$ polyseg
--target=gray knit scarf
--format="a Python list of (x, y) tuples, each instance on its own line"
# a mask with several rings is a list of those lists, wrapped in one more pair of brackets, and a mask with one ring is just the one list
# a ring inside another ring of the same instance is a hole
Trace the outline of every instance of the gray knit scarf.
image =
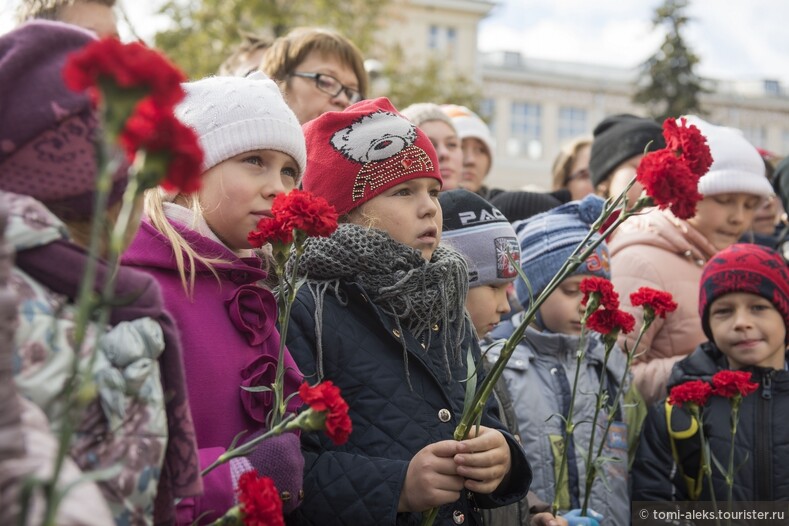
[(406, 372), (409, 383), (407, 347), (403, 327), (429, 349), (433, 326), (438, 323), (443, 331), (443, 359), (447, 375), (447, 380), (451, 380), (450, 357), (459, 364), (461, 355), (460, 347), (465, 331), (465, 303), (468, 290), (468, 267), (462, 256), (450, 248), (439, 246), (435, 251), (430, 262), (426, 261), (417, 250), (398, 242), (381, 230), (346, 223), (340, 225), (330, 238), (309, 238), (299, 264), (299, 274), (308, 276), (307, 284), (316, 301), (316, 337), (319, 378), (323, 377), (321, 333), (323, 300), (327, 290), (332, 289), (340, 302), (347, 304), (340, 291), (340, 281), (354, 282), (360, 285), (380, 310), (394, 319), (400, 333)]

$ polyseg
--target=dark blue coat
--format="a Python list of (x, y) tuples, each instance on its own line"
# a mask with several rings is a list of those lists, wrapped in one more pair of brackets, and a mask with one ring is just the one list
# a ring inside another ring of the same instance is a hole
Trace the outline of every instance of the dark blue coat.
[[(462, 412), (466, 371), (465, 362), (451, 367), (452, 381), (448, 381), (442, 357), (442, 332), (437, 325), (428, 349), (406, 331), (411, 389), (406, 378), (403, 350), (394, 320), (382, 313), (358, 285), (343, 282), (341, 289), (345, 305), (330, 292), (326, 294), (323, 309), (322, 338), (324, 379), (334, 381), (350, 407), (353, 430), (348, 443), (337, 447), (322, 433), (302, 433), (302, 447), (305, 457), (304, 502), (289, 519), (289, 524), (341, 525), (393, 525), (420, 524), (420, 513), (397, 513), (397, 507), (409, 460), (421, 449), (431, 443), (451, 439)], [(496, 507), (517, 501), (527, 493), (532, 474), (522, 450), (509, 433), (503, 432), (511, 448), (512, 466), (509, 483), (489, 496), (464, 492), (458, 502), (443, 507), (436, 524), (481, 524), (478, 508)], [(293, 308), (286, 344), (308, 382), (317, 382), (315, 304), (312, 294), (305, 285), (299, 292)], [(482, 420), (484, 426), (503, 428), (491, 413), (492, 403)], [(462, 349), (472, 345), (478, 360), (479, 347), (472, 335), (470, 323)]]
[[(733, 495), (734, 501), (760, 501), (789, 500), (789, 377), (789, 371), (760, 368), (745, 368), (753, 373), (752, 381), (760, 383), (759, 389), (742, 400), (735, 443), (735, 466), (740, 468), (736, 471)], [(687, 439), (676, 440), (680, 467), (675, 464), (668, 435), (665, 404), (661, 402), (650, 409), (642, 434), (632, 471), (633, 501), (688, 501), (692, 497), (678, 467), (691, 477), (698, 476), (700, 464), (700, 445), (698, 433)], [(727, 466), (730, 446), (730, 405), (728, 399), (712, 396), (702, 410), (705, 436), (710, 445), (711, 452), (723, 466)], [(706, 343), (673, 367), (669, 387), (693, 380), (709, 381), (715, 373), (728, 367), (725, 356), (712, 344)], [(679, 432), (690, 427), (690, 417), (684, 408), (672, 408), (672, 429)], [(725, 502), (727, 494), (724, 476), (713, 462), (712, 477), (717, 499)], [(710, 501), (709, 483), (704, 479), (698, 500)]]

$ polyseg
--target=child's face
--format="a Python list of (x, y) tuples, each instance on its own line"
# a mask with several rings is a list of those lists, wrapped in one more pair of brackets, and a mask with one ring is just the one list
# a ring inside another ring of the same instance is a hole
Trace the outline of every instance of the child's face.
[(782, 315), (770, 301), (758, 295), (741, 292), (734, 292), (722, 296), (713, 301), (709, 308), (709, 323), (715, 344), (727, 356), (731, 369), (738, 369), (748, 366), (771, 367), (775, 369), (783, 369), (786, 349), (785, 341), (786, 329)]
[(383, 192), (349, 213), (350, 222), (364, 226), (371, 226), (387, 232), (393, 239), (420, 251), (424, 260), (430, 260), (440, 241), (442, 226), (442, 217), (438, 200), (440, 185), (438, 179), (422, 177), (399, 184)]
[(281, 152), (270, 150), (253, 150), (228, 159), (207, 170), (203, 177), (203, 184), (199, 194), (199, 200), (203, 210), (203, 216), (211, 229), (231, 250), (236, 251), (250, 248), (247, 238), (248, 233), (256, 228), (258, 221), (264, 217), (270, 217), (271, 204), (277, 195), (288, 192), (295, 187), (299, 175), (298, 166), (292, 157)]
[(539, 312), (545, 327), (552, 332), (571, 335), (581, 335), (581, 319), (585, 309), (580, 305), (584, 295), (580, 290), (580, 283), (587, 275), (574, 275), (565, 279), (540, 307)]
[(463, 165), (463, 152), (461, 148), (461, 142), (456, 133), (446, 122), (437, 120), (423, 122), (419, 127), (428, 137), (436, 150), (438, 158), (441, 176), (443, 180), (443, 190), (446, 191), (458, 188), (460, 182)]
[(738, 193), (726, 193), (704, 197), (697, 205), (696, 215), (687, 221), (710, 241), (716, 249), (722, 250), (737, 242), (740, 238), (751, 226), (754, 216), (762, 201), (762, 197), (754, 194)]
[(466, 306), (479, 338), (482, 338), (496, 326), (500, 321), (502, 316), (510, 311), (510, 307), (507, 292), (509, 283), (498, 285), (483, 285), (471, 288), (469, 291), (466, 302)]

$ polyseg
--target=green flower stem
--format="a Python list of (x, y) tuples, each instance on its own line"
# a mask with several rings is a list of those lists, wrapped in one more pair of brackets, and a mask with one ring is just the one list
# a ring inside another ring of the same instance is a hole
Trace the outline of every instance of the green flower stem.
[(63, 496), (58, 492), (57, 485), (75, 428), (74, 421), (77, 415), (87, 404), (92, 397), (84, 396), (90, 392), (91, 375), (88, 369), (85, 380), (80, 373), (80, 351), (84, 342), (88, 325), (96, 307), (99, 303), (95, 291), (95, 285), (99, 256), (101, 252), (107, 205), (112, 182), (112, 176), (119, 167), (118, 160), (110, 156), (105, 142), (99, 142), (96, 146), (99, 167), (104, 167), (99, 172), (96, 183), (96, 194), (91, 225), (87, 259), (76, 301), (76, 308), (73, 344), (75, 355), (72, 361), (70, 374), (62, 390), (61, 399), (65, 401), (64, 417), (58, 433), (58, 448), (51, 477), (43, 483), (46, 505), (43, 522), (43, 526), (54, 526), (58, 508)]
[(297, 416), (293, 414), (287, 416), (278, 424), (270, 429), (265, 433), (258, 436), (240, 446), (230, 448), (200, 473), (204, 477), (218, 466), (229, 461), (234, 458), (244, 456), (252, 452), (258, 444), (269, 438), (280, 435), (280, 434), (298, 429), (311, 429), (304, 426), (313, 414), (313, 409), (308, 409)]
[(284, 352), (291, 311), (298, 289), (296, 285), (299, 262), (304, 250), (304, 244), (306, 237), (302, 231), (294, 230), (295, 258), (290, 277), (287, 276), (285, 270), (287, 259), (285, 255), (288, 251), (289, 245), (280, 249), (278, 254), (275, 246), (276, 269), (279, 289), (277, 300), (278, 308), (278, 319), (280, 327), (279, 334), (280, 338), (276, 371), (274, 383), (272, 387), (275, 401), (269, 427), (276, 426), (283, 418), (287, 409), (284, 394)]
[[(654, 319), (654, 313), (645, 309), (644, 320), (638, 335), (633, 346), (633, 349), (626, 353), (626, 361), (625, 368), (619, 383), (620, 388), (625, 385), (632, 363), (642, 339)], [(588, 465), (596, 466), (603, 453), (604, 445), (622, 398), (622, 394), (620, 391), (620, 395), (613, 400), (604, 431), (594, 459), (589, 461)], [(590, 481), (589, 471), (587, 471), (586, 488), (581, 515), (586, 516), (590, 497), (591, 489), (596, 475), (596, 471), (592, 476)], [(590, 452), (594, 443), (590, 441)]]
[[(688, 408), (693, 417), (697, 420), (699, 428), (699, 434), (701, 442), (702, 468), (705, 475), (708, 481), (710, 496), (715, 512), (719, 510), (716, 497), (711, 473), (712, 472), (709, 446), (705, 436), (703, 422), (700, 409), (696, 404), (689, 403)], [(716, 512), (715, 520), (717, 525), (720, 526), (720, 520)]]
[[(742, 395), (738, 394), (731, 399), (731, 439), (727, 471), (725, 475), (725, 479), (727, 487), (727, 497), (728, 511), (733, 512), (733, 491), (735, 471), (734, 467), (735, 441), (739, 419), (739, 410), (742, 399)], [(731, 526), (731, 514), (726, 522)]]
[[(593, 484), (597, 474), (597, 459), (593, 457), (595, 438), (597, 427), (597, 420), (604, 404), (605, 388), (605, 382), (603, 381), (609, 358), (615, 343), (614, 338), (606, 342), (602, 372), (596, 397), (596, 405), (593, 418), (591, 422), (592, 426), (587, 454), (586, 465), (585, 490), (581, 514), (583, 516), (587, 515), (588, 504)], [(600, 445), (601, 449), (605, 442), (609, 431), (612, 412), (609, 413), (607, 425), (605, 431), (601, 437)]]
[(570, 439), (574, 433), (575, 426), (573, 422), (574, 409), (581, 368), (585, 357), (586, 333), (586, 322), (589, 316), (596, 308), (595, 302), (589, 301), (584, 315), (582, 321), (581, 334), (579, 340), (579, 346), (576, 356), (576, 366), (568, 411), (564, 421), (565, 425), (565, 434), (562, 455), (560, 460), (559, 471), (555, 486), (554, 498), (552, 504), (552, 515), (557, 515), (559, 508), (559, 494), (565, 477), (568, 470), (568, 452)]

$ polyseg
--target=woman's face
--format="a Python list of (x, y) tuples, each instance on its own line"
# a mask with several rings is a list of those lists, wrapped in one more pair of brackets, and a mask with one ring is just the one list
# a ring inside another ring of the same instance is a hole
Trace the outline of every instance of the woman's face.
[[(303, 124), (329, 111), (342, 111), (352, 103), (344, 89), (334, 96), (318, 88), (318, 83), (333, 82), (332, 79), (317, 79), (291, 75), (285, 84), (284, 98), (297, 117), (300, 123)], [(315, 51), (307, 55), (305, 59), (294, 69), (293, 73), (321, 74), (331, 77), (344, 87), (359, 91), (359, 82), (352, 68), (336, 58)]]
[(579, 200), (590, 194), (594, 191), (589, 171), (589, 167), (591, 148), (591, 144), (579, 148), (575, 154), (570, 170), (570, 174), (566, 186), (570, 192), (572, 200)]
[[(637, 168), (644, 154), (639, 154), (621, 163), (612, 173), (607, 180), (600, 184), (597, 189), (599, 194), (606, 198), (618, 196), (625, 188), (635, 176)], [(636, 181), (627, 193), (627, 199), (628, 207), (630, 207), (636, 202), (643, 192), (643, 186)]]
[(463, 167), (463, 153), (459, 139), (454, 129), (445, 122), (437, 120), (423, 122), (419, 127), (428, 137), (436, 150), (438, 158), (443, 185), (442, 190), (451, 190), (459, 187), (461, 175)]

